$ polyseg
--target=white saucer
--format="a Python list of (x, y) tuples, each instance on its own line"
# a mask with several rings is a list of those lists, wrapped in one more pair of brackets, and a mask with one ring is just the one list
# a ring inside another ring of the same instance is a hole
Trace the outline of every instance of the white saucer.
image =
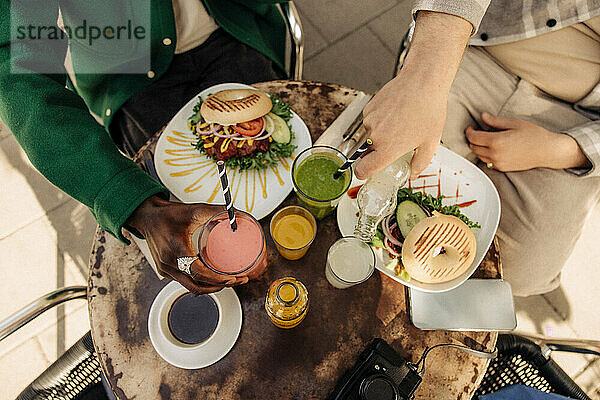
[(191, 345), (182, 343), (174, 338), (167, 325), (168, 312), (172, 303), (180, 296), (188, 291), (177, 282), (173, 281), (168, 284), (159, 292), (150, 309), (148, 321), (148, 328), (150, 339), (157, 353), (167, 362), (177, 367), (187, 369), (197, 369), (206, 367), (215, 363), (225, 356), (235, 344), (241, 329), (242, 321), (242, 311), (240, 302), (234, 290), (230, 288), (225, 288), (218, 292), (209, 294), (217, 305), (219, 313), (219, 319), (215, 330), (211, 336), (202, 343)]

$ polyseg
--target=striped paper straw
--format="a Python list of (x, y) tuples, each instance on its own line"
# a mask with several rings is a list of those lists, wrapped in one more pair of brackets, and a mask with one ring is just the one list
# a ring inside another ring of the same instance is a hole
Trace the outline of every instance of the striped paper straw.
[(222, 189), (224, 196), (230, 224), (232, 231), (236, 232), (237, 226), (236, 219), (229, 187), (228, 180), (226, 173), (225, 166), (223, 161), (218, 161), (217, 163), (221, 184)]
[(347, 169), (351, 167), (354, 162), (367, 150), (370, 145), (372, 145), (372, 141), (369, 137), (348, 159), (333, 175), (334, 179), (338, 179)]

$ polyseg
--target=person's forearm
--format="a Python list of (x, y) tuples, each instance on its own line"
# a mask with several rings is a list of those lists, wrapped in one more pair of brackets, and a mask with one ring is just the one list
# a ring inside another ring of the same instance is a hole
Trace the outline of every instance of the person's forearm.
[(32, 163), (45, 177), (62, 190), (87, 206), (102, 227), (123, 240), (120, 228), (136, 206), (150, 195), (157, 193), (167, 193), (166, 189), (154, 181), (130, 160), (121, 155), (111, 138), (90, 114), (81, 98), (50, 77), (38, 74), (13, 74), (10, 69), (10, 50), (8, 46), (0, 47), (0, 85), (3, 89), (0, 94), (0, 116), (12, 132)]
[[(168, 194), (167, 190), (120, 153), (108, 133), (95, 121), (83, 99), (74, 92), (65, 88), (66, 76), (64, 61), (67, 47), (66, 39), (58, 40), (51, 46), (40, 40), (18, 40), (6, 30), (0, 31), (0, 117), (13, 134), (36, 169), (59, 188), (88, 207), (102, 228), (125, 241), (121, 229), (126, 219), (140, 203), (153, 194), (159, 193)], [(50, 0), (45, 2), (24, 1), (0, 3), (0, 24), (5, 27), (12, 25), (54, 27), (59, 14), (58, 0)]]
[(402, 71), (410, 74), (415, 79), (422, 79), (424, 85), (430, 84), (438, 87), (448, 93), (459, 66), (473, 27), (467, 20), (453, 15), (427, 11), (420, 11), (417, 15), (413, 37), (408, 55), (403, 66)]
[(446, 117), (447, 101), (450, 89), (472, 30), (471, 23), (459, 17), (435, 12), (419, 11), (416, 18), (416, 24), (410, 50), (401, 70), (396, 77), (382, 87), (363, 110), (363, 123), (373, 142), (372, 151), (355, 164), (356, 177), (365, 179), (390, 164), (404, 154), (411, 151), (415, 151), (411, 161), (411, 177), (416, 177), (430, 162), (439, 144)]

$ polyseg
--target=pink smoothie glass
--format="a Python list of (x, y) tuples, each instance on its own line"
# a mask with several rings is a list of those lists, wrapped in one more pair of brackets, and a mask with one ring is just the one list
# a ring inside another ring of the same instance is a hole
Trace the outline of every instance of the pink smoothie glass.
[(263, 229), (258, 221), (248, 213), (235, 209), (237, 228), (234, 233), (231, 228), (227, 212), (221, 212), (212, 217), (203, 227), (200, 234), (198, 245), (201, 260), (207, 267), (216, 272), (225, 275), (246, 276), (250, 279), (255, 279), (263, 273), (267, 266), (267, 260), (266, 241)]

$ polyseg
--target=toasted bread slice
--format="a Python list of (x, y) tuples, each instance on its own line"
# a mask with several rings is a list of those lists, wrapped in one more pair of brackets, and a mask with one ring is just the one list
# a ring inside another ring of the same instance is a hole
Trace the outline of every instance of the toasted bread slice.
[(411, 277), (424, 283), (440, 283), (449, 281), (456, 278), (465, 272), (473, 262), (476, 251), (476, 239), (471, 229), (459, 218), (434, 212), (434, 216), (423, 219), (411, 230), (403, 244), (402, 251), (402, 261), (406, 270)]
[(250, 121), (265, 115), (272, 109), (272, 103), (269, 97), (264, 93), (260, 91), (251, 89), (230, 89), (217, 92), (213, 94), (203, 101), (200, 112), (202, 116), (207, 122), (216, 123), (223, 125), (230, 125)]

